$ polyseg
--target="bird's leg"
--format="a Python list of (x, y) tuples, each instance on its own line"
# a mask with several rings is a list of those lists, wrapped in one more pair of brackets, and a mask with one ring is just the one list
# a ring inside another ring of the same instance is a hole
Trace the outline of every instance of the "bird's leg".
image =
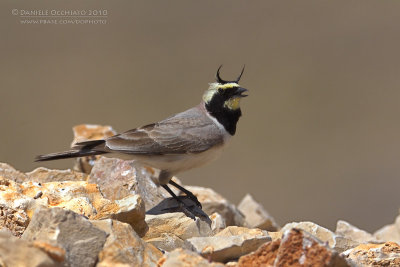
[(174, 198), (180, 205), (182, 209), (182, 210), (185, 214), (187, 216), (195, 220), (195, 215), (188, 209), (183, 201), (177, 196), (176, 197), (175, 193), (165, 184), (161, 186)]
[(202, 206), (201, 203), (200, 203), (195, 195), (191, 192), (178, 184), (171, 180), (170, 179), (169, 184), (170, 184), (180, 190), (186, 194), (188, 198), (195, 202), (195, 203), (201, 210)]

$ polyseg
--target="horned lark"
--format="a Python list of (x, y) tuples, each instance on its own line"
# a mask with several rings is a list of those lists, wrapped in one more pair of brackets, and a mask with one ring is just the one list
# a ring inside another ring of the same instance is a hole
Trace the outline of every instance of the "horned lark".
[(241, 98), (246, 96), (247, 89), (240, 87), (238, 83), (243, 73), (244, 67), (236, 80), (232, 81), (226, 81), (220, 78), (220, 65), (216, 75), (216, 82), (210, 84), (208, 89), (204, 94), (200, 104), (190, 109), (172, 116), (164, 120), (138, 128), (101, 140), (88, 141), (77, 143), (72, 149), (67, 151), (38, 156), (35, 161), (44, 161), (104, 154), (109, 156), (133, 159), (160, 170), (159, 183), (176, 199), (182, 203), (179, 199), (167, 185), (168, 183), (176, 187), (183, 192), (201, 208), (201, 204), (193, 194), (171, 180), (173, 175), (200, 166), (217, 158), (228, 141), (236, 132), (236, 125), (241, 114), (240, 103)]

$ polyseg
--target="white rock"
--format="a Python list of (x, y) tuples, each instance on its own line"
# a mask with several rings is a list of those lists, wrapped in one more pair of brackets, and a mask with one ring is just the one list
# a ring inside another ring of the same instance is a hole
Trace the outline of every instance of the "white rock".
[(271, 241), (271, 238), (266, 231), (258, 229), (250, 229), (242, 227), (231, 226), (211, 237), (194, 237), (185, 241), (186, 248), (192, 250), (213, 261), (224, 262), (238, 258), (257, 249), (261, 245), (266, 242)]
[(269, 214), (260, 203), (256, 202), (250, 194), (247, 194), (238, 205), (238, 208), (245, 217), (246, 224), (250, 228), (258, 228), (263, 230), (272, 231), (278, 231), (279, 227), (272, 216), (269, 215)]
[(329, 247), (339, 252), (343, 252), (343, 251), (356, 246), (359, 245), (359, 242), (348, 239), (348, 238), (337, 235), (328, 229), (318, 225), (312, 222), (296, 222), (292, 223), (287, 223), (280, 231), (284, 233), (289, 230), (294, 228), (303, 230), (307, 232), (322, 241), (328, 243)]
[(336, 235), (339, 235), (351, 240), (361, 243), (373, 242), (376, 240), (375, 239), (372, 234), (371, 234), (352, 225), (340, 219), (337, 223), (336, 232), (335, 230)]
[(328, 242), (328, 243), (330, 247), (334, 247), (335, 243), (335, 234), (331, 231), (328, 229), (318, 225), (312, 222), (292, 222), (294, 223), (289, 223), (282, 227), (281, 232), (284, 233), (288, 230), (292, 229), (293, 228), (301, 229), (311, 234), (319, 239), (324, 242)]
[(210, 217), (210, 218), (212, 222), (211, 226), (212, 234), (214, 235), (221, 231), (222, 230), (226, 228), (226, 224), (224, 219), (219, 213), (215, 212)]
[(378, 240), (381, 241), (386, 242), (390, 241), (400, 243), (400, 214), (396, 219), (394, 224), (387, 225), (378, 230), (374, 233), (374, 237)]

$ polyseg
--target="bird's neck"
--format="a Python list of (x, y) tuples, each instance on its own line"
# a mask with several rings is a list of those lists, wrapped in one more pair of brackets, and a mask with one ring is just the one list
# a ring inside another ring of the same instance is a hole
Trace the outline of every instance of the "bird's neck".
[(236, 130), (236, 126), (239, 119), (241, 115), (241, 111), (240, 108), (233, 110), (226, 107), (224, 107), (224, 102), (213, 99), (207, 103), (204, 103), (206, 109), (212, 117), (213, 117), (224, 127), (227, 132), (233, 136), (235, 134)]

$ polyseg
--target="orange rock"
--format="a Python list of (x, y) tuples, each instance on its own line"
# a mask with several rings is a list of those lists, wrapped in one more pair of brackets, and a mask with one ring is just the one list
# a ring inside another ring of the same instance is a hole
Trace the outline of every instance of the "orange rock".
[(257, 266), (278, 266), (282, 267), (289, 266), (308, 266), (323, 267), (328, 266), (337, 267), (348, 266), (347, 262), (335, 251), (311, 235), (299, 229), (292, 229), (285, 232), (285, 233), (281, 240), (276, 240), (265, 244), (256, 251), (250, 254), (241, 257), (238, 262), (238, 267)]
[(247, 255), (241, 257), (238, 262), (238, 266), (242, 267), (263, 266), (273, 266), (274, 262), (276, 258), (281, 241), (282, 240), (274, 240), (276, 241), (269, 242), (263, 245), (256, 251)]

